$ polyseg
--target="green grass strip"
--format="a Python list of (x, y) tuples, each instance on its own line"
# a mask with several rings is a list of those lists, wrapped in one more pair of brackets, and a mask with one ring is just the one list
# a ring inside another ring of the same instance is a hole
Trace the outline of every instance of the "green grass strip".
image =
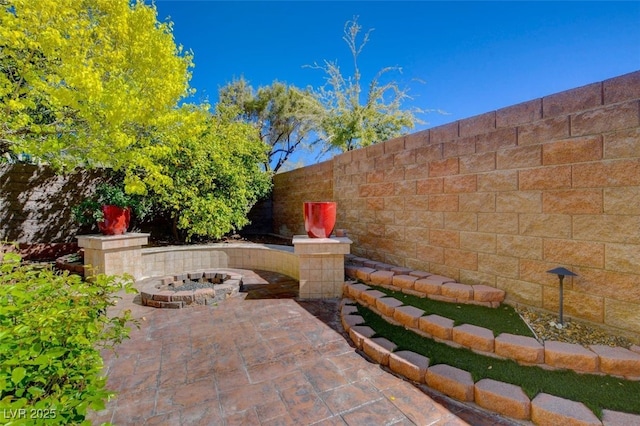
[(368, 326), (375, 330), (377, 337), (383, 337), (395, 343), (399, 350), (409, 350), (428, 357), (431, 365), (444, 364), (471, 372), (474, 382), (487, 378), (520, 386), (531, 400), (541, 392), (578, 402), (582, 402), (601, 419), (603, 409), (640, 414), (640, 381), (632, 381), (606, 376), (587, 374), (579, 374), (570, 370), (546, 370), (539, 367), (518, 365), (515, 361), (498, 359), (477, 354), (467, 349), (453, 347), (416, 334), (400, 326), (392, 325), (370, 310), (358, 305), (358, 311)]
[(476, 305), (455, 303), (441, 301), (410, 295), (381, 287), (374, 287), (378, 290), (408, 305), (424, 310), (426, 315), (436, 314), (453, 320), (455, 325), (467, 324), (479, 326), (492, 330), (495, 336), (505, 333), (533, 337), (533, 334), (527, 325), (516, 312), (513, 307), (506, 305), (494, 308)]

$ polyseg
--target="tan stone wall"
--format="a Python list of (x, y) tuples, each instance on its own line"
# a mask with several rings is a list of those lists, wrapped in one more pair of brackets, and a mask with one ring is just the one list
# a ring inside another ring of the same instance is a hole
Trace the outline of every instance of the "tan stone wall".
[[(373, 259), (445, 275), (467, 284), (480, 283), (507, 290), (507, 301), (558, 311), (558, 278), (545, 272), (561, 264), (580, 276), (565, 280), (564, 314), (636, 332), (640, 327), (640, 71), (483, 114), (343, 154), (326, 163), (278, 175), (274, 191), (274, 220), (278, 222), (275, 232), (301, 228), (301, 201), (320, 188), (333, 192), (333, 200), (338, 202), (338, 228), (345, 228), (353, 241), (352, 252)], [(328, 181), (319, 186), (318, 178)]]
[(278, 234), (289, 237), (296, 235), (306, 235), (304, 227), (303, 214), (303, 201), (334, 201), (333, 180), (333, 161), (327, 161), (318, 164), (284, 173), (274, 175), (273, 200), (273, 231)]
[(99, 171), (85, 171), (64, 175), (57, 174), (50, 167), (24, 164), (0, 164), (0, 242), (5, 241), (24, 243), (68, 243), (75, 242), (75, 236), (79, 228), (72, 215), (72, 207), (94, 192), (96, 184), (101, 177)]

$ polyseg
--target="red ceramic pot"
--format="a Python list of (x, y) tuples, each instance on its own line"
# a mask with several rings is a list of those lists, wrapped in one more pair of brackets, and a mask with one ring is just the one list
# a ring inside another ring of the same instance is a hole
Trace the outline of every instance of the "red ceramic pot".
[(336, 222), (336, 218), (337, 202), (304, 202), (304, 217), (305, 229), (309, 238), (328, 238), (332, 232)]
[(107, 235), (119, 235), (123, 234), (127, 231), (130, 221), (130, 208), (124, 208), (113, 205), (105, 205), (101, 207), (104, 217), (104, 222), (98, 222), (98, 227), (102, 234)]

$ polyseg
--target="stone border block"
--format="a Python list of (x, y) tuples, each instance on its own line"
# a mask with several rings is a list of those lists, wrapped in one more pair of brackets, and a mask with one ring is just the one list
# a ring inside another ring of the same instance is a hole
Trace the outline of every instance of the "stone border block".
[(434, 283), (438, 283), (443, 284), (451, 282), (455, 282), (456, 280), (451, 278), (439, 275), (431, 275), (425, 279), (429, 280)]
[(361, 266), (345, 264), (345, 268), (344, 266), (346, 276), (352, 279), (357, 279), (357, 273)]
[(598, 371), (598, 355), (591, 351), (577, 344), (568, 343), (553, 341), (545, 341), (545, 363), (553, 367), (570, 369), (578, 371), (590, 372), (594, 372)]
[(406, 294), (422, 298), (426, 298), (427, 296), (425, 293), (410, 289), (402, 289), (401, 291)]
[(414, 270), (409, 273), (410, 276), (416, 277), (419, 279), (426, 278), (432, 275), (431, 273), (423, 271)]
[(160, 281), (161, 285), (165, 286), (167, 285), (172, 284), (175, 282), (173, 276), (168, 276), (160, 278)]
[(425, 313), (425, 311), (415, 307), (411, 306), (403, 306), (395, 309), (393, 317), (398, 322), (407, 327), (416, 329), (418, 328), (419, 320)]
[(361, 292), (359, 301), (360, 300), (368, 305), (376, 307), (377, 303), (377, 299), (382, 298), (387, 296), (386, 294), (378, 290), (367, 290), (369, 291), (365, 291)]
[(468, 324), (462, 324), (462, 325), (454, 327), (452, 333), (452, 340), (457, 343), (466, 347), (480, 351), (494, 353), (494, 336), (492, 331), (486, 328)]
[(341, 307), (341, 315), (347, 315), (356, 314), (358, 313), (358, 309), (356, 305), (347, 304), (343, 303)]
[(391, 285), (395, 274), (391, 271), (384, 271), (378, 270), (371, 273), (369, 279), (372, 284), (384, 286), (382, 285)]
[(479, 302), (503, 302), (505, 297), (505, 291), (494, 287), (483, 285), (473, 285), (473, 300)]
[(368, 261), (368, 259), (367, 258), (359, 257), (352, 257), (350, 260), (350, 262), (356, 265), (363, 266), (364, 266), (364, 262)]
[(433, 336), (443, 340), (452, 340), (452, 332), (454, 325), (454, 320), (434, 314), (426, 316), (422, 317), (419, 320), (418, 328), (423, 331)]
[(543, 393), (539, 393), (531, 402), (531, 419), (535, 424), (546, 425), (565, 425), (598, 426), (602, 425), (599, 419), (584, 404)]
[(379, 271), (392, 271), (390, 270), (396, 266), (387, 263), (381, 262), (375, 262), (374, 266), (374, 270), (375, 269)]
[(429, 358), (411, 351), (398, 351), (390, 354), (389, 362), (389, 366), (391, 370), (415, 382), (425, 383), (425, 375), (430, 362)]
[(352, 327), (348, 331), (350, 337), (356, 347), (361, 351), (363, 347), (363, 341), (370, 338), (375, 335), (375, 331), (371, 327), (364, 325), (357, 325)]
[(361, 280), (369, 282), (370, 280), (370, 274), (376, 271), (377, 270), (367, 267), (359, 267), (356, 273), (356, 277)]
[(403, 289), (413, 289), (415, 281), (419, 278), (411, 275), (399, 274), (394, 276), (392, 282), (393, 286)]
[(425, 376), (427, 385), (457, 400), (471, 402), (474, 400), (474, 383), (471, 375), (468, 371), (463, 370), (443, 364), (439, 364), (428, 368)]
[(441, 291), (442, 283), (435, 281), (431, 281), (428, 276), (427, 278), (418, 279), (414, 283), (414, 289), (424, 294), (431, 295), (440, 295)]
[(204, 273), (202, 272), (190, 272), (189, 271), (188, 276), (190, 280), (197, 281), (201, 279), (204, 275)]
[(502, 333), (494, 340), (494, 350), (496, 355), (525, 363), (536, 364), (540, 364), (544, 363), (544, 346), (538, 342), (535, 338), (524, 336), (515, 335), (507, 333)]
[(620, 347), (612, 347), (604, 345), (590, 345), (589, 348), (599, 356), (599, 368), (601, 372), (612, 375), (635, 377), (640, 377), (640, 355), (627, 349)]
[(344, 329), (348, 331), (348, 330), (354, 326), (364, 324), (365, 322), (363, 317), (359, 315), (343, 315), (341, 318)]
[(367, 338), (362, 341), (362, 350), (377, 363), (381, 365), (388, 366), (390, 354), (398, 347), (394, 343), (383, 337), (378, 337), (376, 338)]
[(640, 415), (633, 414), (620, 412), (609, 410), (602, 410), (602, 420), (603, 426), (635, 425), (640, 425)]
[(172, 297), (175, 293), (176, 292), (166, 290), (164, 291), (160, 291), (160, 292), (153, 295), (152, 299), (160, 301), (167, 302), (171, 301)]
[(464, 284), (458, 283), (444, 283), (441, 288), (441, 294), (442, 296), (461, 301), (468, 301), (474, 299), (473, 290), (472, 286)]
[(351, 297), (355, 299), (360, 299), (360, 296), (362, 292), (366, 291), (371, 289), (371, 287), (364, 284), (358, 283), (353, 284), (349, 283), (346, 284), (346, 285), (348, 289), (348, 292)]
[(475, 390), (474, 395), (476, 404), (490, 410), (515, 419), (528, 420), (531, 414), (531, 402), (522, 389), (518, 386), (490, 379), (482, 379), (475, 384)]
[(392, 297), (383, 297), (376, 300), (376, 308), (385, 316), (390, 317), (394, 317), (394, 311), (399, 307), (403, 305), (402, 302)]

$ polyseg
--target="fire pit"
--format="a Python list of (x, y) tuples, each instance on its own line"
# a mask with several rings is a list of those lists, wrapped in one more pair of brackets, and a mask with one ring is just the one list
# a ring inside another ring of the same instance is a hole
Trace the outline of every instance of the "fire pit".
[(197, 271), (170, 276), (147, 278), (139, 282), (142, 304), (148, 306), (177, 309), (193, 305), (211, 305), (230, 297), (238, 295), (241, 290), (242, 282), (242, 275), (218, 269)]

